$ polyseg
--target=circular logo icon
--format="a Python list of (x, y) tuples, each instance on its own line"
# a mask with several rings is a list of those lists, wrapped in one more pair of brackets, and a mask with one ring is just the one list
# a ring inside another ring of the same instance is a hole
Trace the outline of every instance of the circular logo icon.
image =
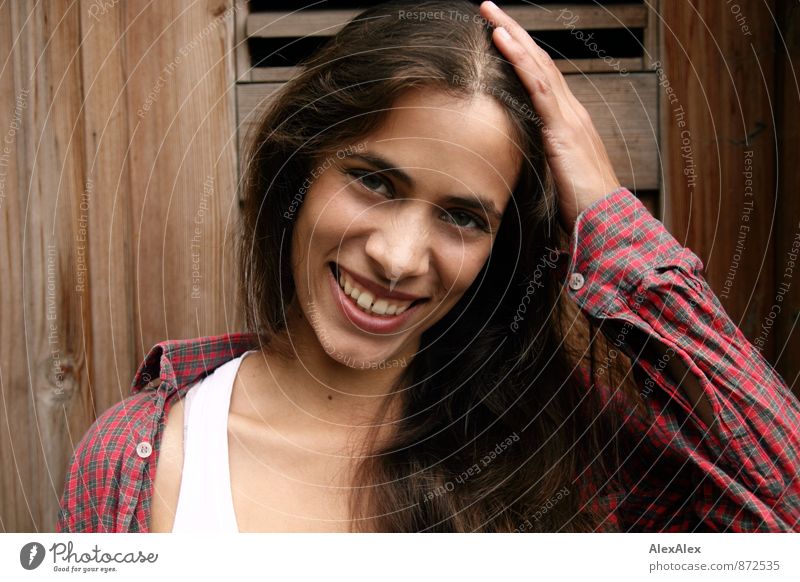
[(23, 546), (20, 552), (20, 562), (23, 568), (27, 570), (32, 570), (40, 566), (44, 559), (46, 554), (44, 546), (37, 542), (30, 542)]

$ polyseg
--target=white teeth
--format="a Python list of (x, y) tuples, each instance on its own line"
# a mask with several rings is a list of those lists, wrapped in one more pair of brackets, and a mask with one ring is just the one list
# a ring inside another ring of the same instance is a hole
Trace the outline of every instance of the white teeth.
[(365, 291), (360, 293), (360, 295), (356, 299), (358, 305), (366, 309), (371, 308), (374, 298), (371, 293)]
[(376, 299), (372, 293), (360, 289), (343, 273), (339, 273), (339, 284), (343, 289), (345, 294), (354, 300), (359, 307), (366, 311), (381, 315), (398, 315), (402, 313), (410, 306), (411, 302), (405, 302), (391, 303), (386, 299)]

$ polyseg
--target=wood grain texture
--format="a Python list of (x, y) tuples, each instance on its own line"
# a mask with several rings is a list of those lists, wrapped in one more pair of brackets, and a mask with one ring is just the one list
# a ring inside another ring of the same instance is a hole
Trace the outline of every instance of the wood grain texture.
[(1, 267), (6, 278), (0, 289), (0, 388), (2, 392), (0, 439), (0, 531), (53, 531), (67, 465), (76, 445), (99, 414), (128, 395), (134, 371), (152, 345), (165, 339), (206, 335), (241, 329), (233, 295), (235, 280), (231, 244), (238, 208), (235, 194), (237, 185), (232, 0), (184, 4), (71, 2), (55, 0), (46, 4), (6, 3), (0, 5), (0, 47), (5, 65), (0, 73), (0, 130), (2, 134), (0, 165)]
[[(656, 75), (652, 73), (632, 73), (625, 76), (615, 74), (573, 75), (568, 77), (568, 84), (576, 96), (587, 108), (606, 146), (618, 176), (624, 185), (633, 189), (657, 189), (659, 183), (657, 125), (657, 92)], [(270, 98), (283, 85), (279, 83), (251, 83), (238, 85), (237, 93), (240, 138), (242, 145), (252, 131), (261, 111), (268, 106)]]
[[(619, 70), (623, 71), (634, 72), (643, 70), (642, 58), (621, 58), (608, 62), (601, 59), (553, 59), (560, 71), (566, 75), (582, 75), (588, 73), (615, 73)], [(242, 82), (283, 82), (290, 79), (300, 72), (301, 67), (290, 66), (286, 67), (251, 67), (239, 77)], [(246, 52), (244, 58), (249, 58)]]
[[(775, 2), (738, 2), (738, 16), (728, 3), (705, 0), (694, 2), (662, 2), (660, 6), (663, 73), (659, 93), (663, 139), (665, 222), (673, 234), (703, 260), (707, 279), (729, 315), (751, 341), (757, 341), (774, 300), (774, 229), (776, 212), (775, 175), (775, 124), (771, 108), (774, 95), (774, 27), (771, 15)], [(774, 357), (774, 335), (768, 333), (763, 351), (768, 360)]]
[(4, 528), (9, 531), (50, 529), (58, 509), (57, 498), (62, 489), (64, 461), (71, 451), (67, 436), (72, 425), (71, 417), (86, 420), (89, 407), (85, 354), (81, 333), (86, 321), (85, 299), (72, 292), (78, 265), (78, 203), (83, 187), (84, 149), (80, 128), (81, 106), (79, 14), (75, 3), (55, 1), (47, 5), (3, 4), (3, 51), (6, 56), (3, 77), (4, 146), (9, 146), (7, 193), (3, 215), (9, 230), (2, 230), (10, 284), (2, 301), (9, 313), (2, 320), (2, 350), (3, 400), (8, 407), (1, 439), (4, 470), (1, 504)]
[[(504, 11), (528, 31), (562, 30), (564, 17), (561, 10), (568, 10), (571, 17), (576, 16), (580, 23), (580, 28), (585, 30), (611, 28), (643, 28), (647, 22), (647, 6), (632, 3), (603, 6), (566, 4), (533, 6), (505, 6)], [(350, 20), (359, 13), (359, 9), (311, 9), (291, 12), (285, 11), (253, 12), (247, 20), (246, 33), (251, 37), (333, 36)], [(429, 18), (447, 19), (448, 13), (434, 13)], [(409, 11), (408, 19), (419, 18), (413, 15), (413, 11)]]
[(235, 222), (236, 149), (234, 97), (233, 36), (234, 16), (231, 2), (222, 1), (199, 4), (149, 3), (145, 9), (131, 3), (124, 5), (129, 29), (124, 38), (126, 53), (137, 57), (129, 62), (127, 85), (130, 124), (129, 155), (137, 170), (130, 173), (134, 269), (137, 337), (140, 353), (162, 339), (202, 335), (236, 329), (232, 297), (234, 274), (230, 251)]
[(800, 177), (797, 166), (800, 155), (800, 72), (797, 67), (800, 62), (800, 4), (789, 0), (777, 0), (776, 7), (779, 34), (776, 40), (777, 65), (776, 70), (776, 112), (778, 132), (778, 178), (777, 217), (775, 231), (775, 297), (784, 292), (781, 310), (775, 324), (775, 361), (778, 371), (788, 383), (800, 384), (800, 360), (797, 356), (800, 352), (800, 259), (797, 249), (800, 244)]

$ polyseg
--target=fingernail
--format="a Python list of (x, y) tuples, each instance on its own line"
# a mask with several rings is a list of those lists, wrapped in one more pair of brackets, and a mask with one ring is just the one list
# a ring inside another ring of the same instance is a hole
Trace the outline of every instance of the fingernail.
[(506, 29), (502, 27), (497, 27), (496, 29), (501, 38), (505, 40), (511, 40), (511, 36), (510, 35)]
[(493, 2), (489, 0), (487, 3), (491, 8), (496, 9), (498, 8), (496, 4)]

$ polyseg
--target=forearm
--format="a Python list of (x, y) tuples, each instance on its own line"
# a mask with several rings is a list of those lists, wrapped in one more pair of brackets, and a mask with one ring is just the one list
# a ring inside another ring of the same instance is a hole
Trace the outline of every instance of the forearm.
[[(677, 469), (687, 465), (696, 467), (697, 479), (703, 483), (703, 490), (688, 492), (702, 521), (715, 529), (791, 529), (800, 516), (800, 459), (800, 405), (778, 375), (732, 322), (702, 276), (702, 263), (690, 250), (683, 247), (627, 192), (605, 198), (580, 217), (573, 238), (573, 273), (580, 273), (585, 284), (568, 286), (571, 295), (589, 317), (609, 323), (603, 326), (605, 334), (617, 339), (645, 377), (642, 393), (655, 421), (635, 426), (641, 439), (650, 441), (653, 450), (669, 451)], [(665, 475), (663, 487), (675, 487)], [(655, 486), (652, 476), (646, 485)]]

